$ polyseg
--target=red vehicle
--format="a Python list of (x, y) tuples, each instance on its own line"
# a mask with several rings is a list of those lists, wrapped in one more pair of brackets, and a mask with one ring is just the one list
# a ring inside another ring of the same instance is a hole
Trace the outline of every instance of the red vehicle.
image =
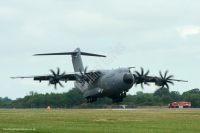
[(172, 102), (174, 103), (169, 103), (168, 106), (168, 108), (191, 108), (191, 102)]

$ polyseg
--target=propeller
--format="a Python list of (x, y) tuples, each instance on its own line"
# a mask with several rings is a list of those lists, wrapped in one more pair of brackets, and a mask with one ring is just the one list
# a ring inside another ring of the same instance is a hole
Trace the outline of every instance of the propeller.
[(50, 84), (54, 84), (54, 88), (57, 89), (57, 82), (61, 87), (65, 87), (59, 82), (61, 81), (59, 81), (61, 77), (65, 75), (65, 72), (64, 72), (60, 75), (59, 76), (60, 72), (60, 70), (61, 69), (57, 68), (57, 73), (55, 73), (51, 68), (50, 72), (51, 71), (53, 75), (51, 77), (50, 75), (49, 83), (49, 87), (50, 85)]
[(91, 77), (87, 75), (87, 70), (88, 66), (86, 66), (84, 70), (84, 73), (82, 72), (80, 68), (79, 69), (80, 72), (83, 78), (82, 79), (83, 83), (86, 81), (89, 85), (90, 81), (94, 81), (95, 80)]
[(175, 79), (170, 79), (175, 76), (172, 75), (168, 76), (167, 77), (168, 70), (167, 70), (164, 75), (164, 77), (161, 72), (160, 70), (159, 72), (161, 80), (160, 78), (161, 82), (161, 84), (160, 85), (162, 89), (165, 85), (169, 90), (169, 86), (168, 83), (172, 84), (173, 85), (175, 84), (171, 81)]
[(149, 85), (146, 81), (146, 79), (145, 79), (149, 73), (149, 70), (147, 70), (147, 71), (144, 75), (144, 70), (141, 66), (141, 73), (140, 73), (137, 71), (136, 70), (134, 75), (136, 79), (136, 85), (139, 84), (141, 84), (142, 90), (144, 88), (143, 85), (143, 83), (147, 85)]
[(83, 74), (80, 67), (79, 70), (79, 71), (84, 78), (88, 78), (84, 75), (86, 75), (86, 72), (88, 67), (86, 66), (84, 70), (84, 72)]

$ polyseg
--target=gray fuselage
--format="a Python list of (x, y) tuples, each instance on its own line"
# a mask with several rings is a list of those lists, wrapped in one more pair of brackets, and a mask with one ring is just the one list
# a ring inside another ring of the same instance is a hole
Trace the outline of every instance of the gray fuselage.
[[(135, 82), (134, 77), (129, 68), (117, 68), (119, 69), (107, 70), (94, 70), (97, 71), (101, 74), (100, 75), (97, 80), (93, 82), (88, 84), (81, 85), (79, 82), (75, 81), (75, 87), (76, 87), (83, 92), (83, 97), (85, 98), (90, 96), (105, 97), (111, 97), (123, 91), (127, 92), (132, 87)], [(125, 75), (129, 75), (128, 79), (127, 79)], [(131, 82), (126, 82), (126, 80), (129, 81)]]

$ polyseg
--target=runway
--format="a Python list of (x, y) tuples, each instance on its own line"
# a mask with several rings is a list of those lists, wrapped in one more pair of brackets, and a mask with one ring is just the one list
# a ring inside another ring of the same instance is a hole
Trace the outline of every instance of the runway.
[[(68, 109), (58, 108), (60, 109), (55, 108), (52, 108), (48, 110), (102, 110), (102, 111), (104, 110), (108, 110), (123, 111), (146, 111), (150, 110), (148, 111), (155, 110), (161, 110), (159, 111), (164, 110), (162, 111), (166, 110), (164, 111), (169, 110), (169, 111), (172, 110), (181, 110), (185, 111), (194, 110), (200, 110), (200, 108), (113, 108), (97, 109)], [(0, 110), (47, 110), (46, 108), (22, 108), (18, 109), (14, 108), (10, 109), (6, 108), (0, 108)]]
[(154, 110), (200, 110), (200, 108), (107, 108), (105, 109), (92, 109), (95, 110), (120, 110), (118, 111), (124, 110), (129, 111), (127, 110), (133, 111), (137, 111), (137, 110), (141, 111)]

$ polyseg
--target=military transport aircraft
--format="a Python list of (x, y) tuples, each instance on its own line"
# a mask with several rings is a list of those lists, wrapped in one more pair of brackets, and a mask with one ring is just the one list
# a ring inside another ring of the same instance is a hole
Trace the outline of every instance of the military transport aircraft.
[(130, 69), (135, 67), (120, 68), (109, 70), (101, 70), (103, 69), (96, 70), (92, 70), (88, 72), (87, 71), (87, 67), (84, 68), (82, 60), (81, 55), (90, 56), (105, 57), (107, 56), (95, 54), (83, 52), (81, 52), (80, 48), (76, 48), (74, 52), (54, 53), (36, 54), (33, 56), (52, 55), (71, 55), (72, 57), (72, 61), (74, 69), (74, 73), (65, 73), (60, 74), (60, 70), (59, 67), (56, 74), (53, 70), (50, 70), (52, 74), (50, 75), (39, 76), (25, 77), (10, 77), (13, 78), (32, 78), (40, 82), (43, 81), (49, 81), (49, 85), (53, 84), (56, 90), (57, 84), (58, 84), (62, 87), (64, 87), (61, 83), (60, 81), (64, 81), (65, 83), (68, 81), (75, 81), (74, 86), (80, 90), (83, 94), (83, 98), (87, 98), (87, 102), (93, 102), (97, 101), (97, 98), (106, 97), (108, 97), (112, 99), (114, 104), (115, 103), (121, 102), (124, 100), (122, 99), (126, 97), (126, 94), (133, 85), (141, 84), (142, 89), (143, 87), (143, 83), (147, 85), (150, 85), (147, 83), (154, 83), (162, 88), (165, 86), (169, 89), (168, 83), (173, 84), (175, 84), (171, 81), (179, 81), (186, 82), (188, 81), (172, 79), (173, 75), (167, 76), (168, 71), (166, 71), (163, 76), (160, 70), (160, 73), (159, 71), (160, 77), (154, 76), (148, 76), (149, 72), (149, 69), (145, 74), (143, 68), (141, 68), (141, 73), (137, 72), (136, 70), (133, 74), (130, 70)]

